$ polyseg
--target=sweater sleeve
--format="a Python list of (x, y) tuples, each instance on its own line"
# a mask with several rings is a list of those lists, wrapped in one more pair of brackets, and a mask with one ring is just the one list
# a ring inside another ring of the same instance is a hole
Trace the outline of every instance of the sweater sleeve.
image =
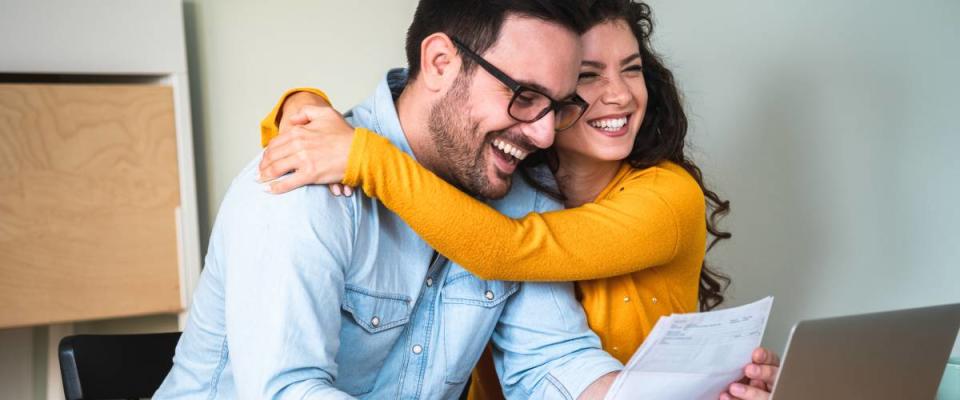
[(302, 87), (287, 90), (266, 117), (260, 122), (261, 136), (261, 146), (266, 147), (272, 139), (279, 135), (279, 124), (281, 116), (282, 106), (288, 97), (298, 92), (310, 92), (318, 95), (332, 105), (327, 95), (322, 91), (315, 88)]
[(691, 177), (666, 168), (656, 167), (637, 172), (633, 170), (614, 187), (608, 187), (598, 201), (574, 208), (544, 213), (531, 213), (520, 219), (513, 219), (462, 192), (435, 175), (383, 138), (363, 128), (357, 128), (343, 183), (352, 186), (360, 186), (368, 196), (375, 197), (404, 220), (427, 242), (438, 251), (483, 279), (526, 281), (561, 281), (597, 279), (625, 274), (671, 261), (683, 246), (696, 245), (696, 228), (704, 224), (704, 199), (699, 187)]

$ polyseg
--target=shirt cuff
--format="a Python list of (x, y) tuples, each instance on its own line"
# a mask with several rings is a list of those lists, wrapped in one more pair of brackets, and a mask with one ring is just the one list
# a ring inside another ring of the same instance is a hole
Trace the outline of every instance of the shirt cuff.
[(594, 382), (606, 374), (623, 370), (623, 366), (618, 360), (601, 351), (596, 351), (596, 355), (581, 355), (559, 367), (554, 368), (548, 373), (547, 380), (557, 387), (558, 391), (568, 394), (571, 399), (576, 399)]

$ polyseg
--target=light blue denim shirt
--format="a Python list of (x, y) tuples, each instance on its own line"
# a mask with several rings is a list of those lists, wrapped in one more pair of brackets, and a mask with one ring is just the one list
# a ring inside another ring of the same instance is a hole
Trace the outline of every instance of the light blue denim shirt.
[[(171, 371), (154, 398), (332, 399), (356, 397), (378, 399), (450, 399), (459, 396), (487, 342), (493, 339), (497, 369), (508, 398), (572, 399), (600, 376), (623, 367), (601, 349), (598, 337), (589, 329), (570, 283), (525, 283), (481, 280), (443, 257), (434, 258), (434, 251), (405, 223), (376, 200), (358, 193), (351, 197), (333, 197), (324, 186), (307, 186), (282, 195), (267, 194), (256, 181), (258, 157), (234, 180), (220, 208), (205, 263)], [(346, 115), (350, 123), (379, 132), (404, 151), (411, 153), (397, 116), (392, 93), (399, 93), (406, 81), (406, 70), (391, 70), (372, 97)], [(510, 194), (492, 205), (507, 215), (518, 216), (560, 207), (516, 178)]]

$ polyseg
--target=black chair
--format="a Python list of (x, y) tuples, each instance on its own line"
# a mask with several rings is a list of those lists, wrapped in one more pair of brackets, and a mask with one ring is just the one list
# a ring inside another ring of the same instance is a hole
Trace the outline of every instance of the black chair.
[(175, 348), (180, 336), (179, 332), (167, 333), (123, 335), (78, 335), (66, 337), (60, 341), (58, 353), (66, 400), (121, 399), (150, 398), (160, 385), (172, 366)]

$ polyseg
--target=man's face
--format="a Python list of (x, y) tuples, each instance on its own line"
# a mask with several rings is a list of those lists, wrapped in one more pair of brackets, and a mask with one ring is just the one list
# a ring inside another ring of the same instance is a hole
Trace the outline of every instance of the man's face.
[[(429, 117), (429, 129), (444, 168), (453, 182), (472, 195), (490, 199), (502, 198), (509, 191), (517, 164), (530, 153), (551, 146), (555, 135), (553, 111), (535, 122), (525, 123), (512, 118), (507, 112), (513, 91), (478, 65), (468, 74), (462, 73), (440, 101), (434, 105)], [(532, 18), (508, 17), (505, 21), (498, 40), (482, 57), (515, 80), (526, 86), (538, 89), (557, 100), (569, 97), (575, 91), (581, 55), (579, 37), (573, 32), (559, 26)]]

